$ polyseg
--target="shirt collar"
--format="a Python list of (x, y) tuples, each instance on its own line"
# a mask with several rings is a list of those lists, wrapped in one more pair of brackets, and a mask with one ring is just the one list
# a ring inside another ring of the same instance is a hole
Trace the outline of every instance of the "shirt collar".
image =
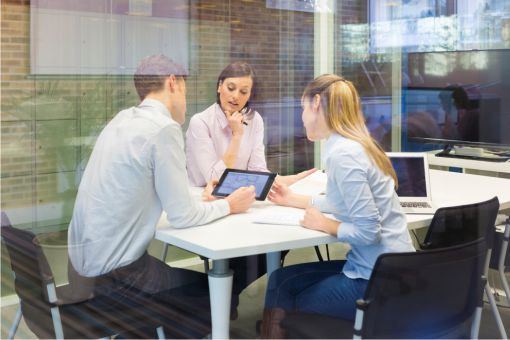
[(145, 99), (137, 106), (140, 108), (152, 108), (156, 109), (156, 111), (168, 117), (173, 120), (171, 114), (168, 109), (163, 103), (158, 100), (154, 99)]
[(212, 106), (214, 106), (214, 113), (222, 129), (224, 129), (229, 126), (227, 118), (221, 107), (218, 103), (216, 103)]

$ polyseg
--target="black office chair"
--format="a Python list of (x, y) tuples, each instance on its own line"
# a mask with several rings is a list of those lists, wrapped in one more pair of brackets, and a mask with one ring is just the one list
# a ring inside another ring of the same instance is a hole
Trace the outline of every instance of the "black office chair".
[[(485, 275), (488, 276), (489, 269), (495, 242), (496, 234), (495, 224), (499, 208), (499, 201), (497, 197), (491, 199), (483, 202), (465, 205), (441, 208), (437, 210), (427, 231), (424, 241), (420, 243), (421, 250), (426, 250), (435, 249), (457, 245), (472, 241), (484, 236), (488, 243), (488, 252), (485, 267)], [(489, 283), (487, 282), (485, 290), (491, 309), (502, 337), (507, 339), (507, 334), (500, 315)]]
[(158, 338), (165, 338), (165, 335), (174, 338), (188, 337), (192, 338), (203, 337), (210, 333), (210, 318), (201, 323), (201, 316), (189, 316), (188, 306), (180, 306), (178, 297), (174, 306), (163, 305), (142, 294), (134, 294), (133, 298), (126, 299), (126, 294), (113, 291), (106, 295), (97, 296), (84, 300), (75, 300), (69, 290), (70, 285), (56, 286), (50, 267), (42, 250), (35, 240), (35, 235), (29, 231), (13, 228), (6, 215), (2, 212), (2, 220), (1, 237), (8, 251), (15, 278), (15, 289), (20, 301), (20, 313), (10, 331), (9, 338), (14, 336), (21, 316), (23, 316), (28, 327), (38, 338), (99, 338), (119, 334), (126, 334), (130, 337), (153, 337), (157, 334)]
[(499, 201), (497, 196), (487, 201), (465, 205), (441, 208), (436, 211), (430, 224), (423, 242), (420, 242), (420, 248), (424, 250), (429, 249), (435, 249), (443, 247), (448, 247), (472, 241), (482, 237), (487, 237), (490, 249), (493, 242), (495, 227), (495, 223), (499, 208)]
[(483, 274), (487, 247), (484, 238), (467, 244), (424, 252), (390, 253), (381, 255), (377, 260), (363, 298), (357, 301), (357, 310), (355, 322), (327, 316), (305, 313), (291, 313), (282, 321), (281, 326), (285, 331), (288, 338), (424, 338), (459, 338), (468, 337), (477, 338), (481, 316), (483, 288), (486, 280)]

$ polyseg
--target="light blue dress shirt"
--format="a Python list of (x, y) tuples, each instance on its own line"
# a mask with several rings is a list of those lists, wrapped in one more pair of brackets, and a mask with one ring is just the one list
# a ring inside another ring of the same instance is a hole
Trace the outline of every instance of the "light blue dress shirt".
[(229, 214), (228, 201), (202, 202), (193, 197), (190, 192), (187, 177), (183, 135), (180, 125), (174, 121), (164, 104), (156, 100), (146, 99), (140, 105), (119, 112), (103, 130), (97, 140), (80, 184), (68, 233), (69, 253), (74, 268), (83, 276), (96, 276), (129, 264), (138, 259), (147, 249), (156, 232), (156, 224), (165, 210), (169, 224), (176, 228), (189, 227), (206, 223)]
[(335, 133), (326, 140), (324, 158), (328, 178), (327, 183), (326, 196), (315, 196), (312, 201), (314, 206), (323, 212), (331, 213), (337, 219), (342, 222), (339, 227), (337, 237), (342, 242), (348, 243), (351, 247), (343, 271), (346, 276), (353, 279), (360, 278), (369, 279), (376, 260), (380, 254), (394, 252), (406, 252), (415, 251), (407, 227), (406, 217), (401, 209), (397, 195), (394, 189), (394, 180), (382, 172), (371, 160), (361, 144)]

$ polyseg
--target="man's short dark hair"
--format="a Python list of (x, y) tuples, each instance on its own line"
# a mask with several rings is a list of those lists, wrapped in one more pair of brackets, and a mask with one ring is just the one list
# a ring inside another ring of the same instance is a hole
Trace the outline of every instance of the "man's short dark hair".
[(165, 79), (169, 76), (172, 75), (184, 77), (186, 72), (182, 66), (174, 62), (173, 60), (162, 54), (158, 54), (145, 57), (139, 63), (134, 75), (134, 82), (136, 90), (141, 100), (144, 100), (147, 95), (152, 92), (157, 92), (163, 89)]

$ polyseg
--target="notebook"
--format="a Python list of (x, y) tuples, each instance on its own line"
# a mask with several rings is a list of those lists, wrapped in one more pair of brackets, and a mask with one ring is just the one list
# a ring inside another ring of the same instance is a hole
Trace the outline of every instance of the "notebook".
[(387, 153), (397, 174), (398, 182), (397, 194), (404, 212), (408, 214), (434, 214), (437, 209), (432, 201), (429, 176), (429, 171), (427, 155), (424, 153), (401, 152), (403, 153)]

